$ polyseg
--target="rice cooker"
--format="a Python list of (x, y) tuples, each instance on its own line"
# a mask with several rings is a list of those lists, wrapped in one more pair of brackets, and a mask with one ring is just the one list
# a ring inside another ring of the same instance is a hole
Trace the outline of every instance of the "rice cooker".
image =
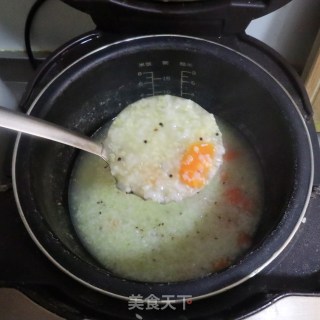
[[(193, 100), (240, 131), (258, 154), (264, 177), (265, 202), (262, 220), (255, 235), (252, 247), (230, 267), (199, 279), (170, 283), (145, 283), (118, 277), (95, 261), (82, 245), (74, 231), (68, 210), (68, 183), (77, 153), (75, 149), (53, 142), (40, 140), (20, 134), (16, 141), (12, 167), (15, 198), (21, 218), (29, 234), (44, 255), (73, 282), (79, 286), (86, 301), (94, 301), (95, 310), (104, 316), (110, 312), (110, 305), (102, 303), (108, 298), (127, 303), (135, 294), (140, 302), (149, 303), (150, 297), (161, 297), (158, 302), (164, 305), (168, 299), (174, 304), (185, 303), (183, 296), (192, 297), (192, 301), (218, 301), (229, 294), (232, 302), (233, 292), (253, 279), (284, 252), (299, 229), (320, 178), (316, 168), (319, 164), (319, 148), (312, 118), (312, 109), (303, 85), (294, 70), (273, 50), (244, 32), (251, 20), (277, 9), (290, 1), (224, 1), (206, 0), (201, 1), (85, 0), (65, 0), (64, 2), (90, 15), (97, 26), (96, 30), (79, 36), (58, 49), (41, 65), (20, 104), (29, 114), (90, 135), (105, 123), (115, 117), (127, 105), (144, 97), (162, 94), (170, 94)], [(226, 307), (226, 303), (214, 303), (216, 310)], [(155, 317), (169, 317), (168, 313), (163, 312)], [(199, 310), (189, 317), (200, 316)]]

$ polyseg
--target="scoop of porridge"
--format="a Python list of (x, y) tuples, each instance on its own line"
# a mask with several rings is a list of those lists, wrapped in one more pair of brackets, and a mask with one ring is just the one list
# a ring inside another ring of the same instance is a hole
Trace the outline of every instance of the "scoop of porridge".
[(194, 195), (206, 186), (217, 172), (221, 164), (224, 151), (221, 134), (213, 115), (191, 100), (169, 95), (160, 95), (141, 99), (126, 107), (114, 120), (111, 125), (105, 142), (111, 173), (116, 179), (118, 188), (127, 193), (131, 192), (144, 198), (163, 203), (180, 200)]

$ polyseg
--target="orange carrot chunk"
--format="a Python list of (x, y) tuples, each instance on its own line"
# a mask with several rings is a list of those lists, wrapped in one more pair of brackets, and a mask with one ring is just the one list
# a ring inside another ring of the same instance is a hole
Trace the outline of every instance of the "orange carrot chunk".
[(235, 187), (233, 188), (227, 189), (224, 193), (224, 195), (227, 201), (228, 202), (232, 205), (238, 207), (243, 210), (247, 211), (251, 211), (253, 206), (252, 200), (239, 188)]
[(214, 272), (222, 270), (226, 268), (231, 265), (231, 261), (228, 257), (225, 257), (218, 259), (212, 263), (213, 270)]
[(215, 151), (214, 146), (210, 143), (195, 143), (190, 145), (182, 157), (180, 164), (180, 168), (179, 173), (181, 182), (193, 188), (199, 188), (203, 187), (206, 183), (208, 179), (210, 172)]
[(235, 150), (229, 149), (228, 151), (227, 149), (223, 157), (223, 160), (228, 161), (235, 160), (238, 156), (239, 158), (239, 152)]
[(237, 237), (237, 242), (240, 247), (247, 248), (251, 246), (252, 242), (252, 237), (248, 234), (245, 232), (240, 232)]
[(224, 171), (223, 170), (220, 174), (220, 180), (223, 184), (227, 182), (228, 182), (228, 181), (230, 178), (228, 172)]

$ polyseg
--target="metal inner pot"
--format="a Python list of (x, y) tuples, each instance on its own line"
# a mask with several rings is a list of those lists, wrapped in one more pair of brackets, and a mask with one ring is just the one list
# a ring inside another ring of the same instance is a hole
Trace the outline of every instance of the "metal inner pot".
[[(227, 269), (200, 279), (173, 283), (145, 283), (122, 279), (101, 267), (82, 246), (72, 226), (68, 208), (68, 188), (70, 176), (78, 151), (67, 146), (26, 136), (19, 136), (16, 143), (13, 164), (14, 187), (16, 199), (21, 216), (32, 238), (44, 253), (62, 270), (78, 281), (100, 292), (124, 299), (134, 293), (146, 296), (152, 293), (158, 296), (166, 294), (179, 295), (187, 294), (199, 298), (224, 291), (248, 279), (274, 259), (283, 249), (296, 231), (307, 206), (313, 180), (313, 156), (309, 134), (301, 114), (291, 97), (271, 75), (252, 60), (229, 48), (213, 42), (182, 36), (150, 36), (123, 41), (98, 48), (70, 65), (52, 80), (34, 100), (29, 113), (91, 136), (102, 125), (116, 116), (126, 106), (144, 96), (167, 93), (192, 99), (209, 111), (231, 124), (247, 139), (258, 155), (264, 175), (265, 203), (263, 217), (255, 236), (252, 248)], [(153, 85), (148, 85), (152, 78)]]

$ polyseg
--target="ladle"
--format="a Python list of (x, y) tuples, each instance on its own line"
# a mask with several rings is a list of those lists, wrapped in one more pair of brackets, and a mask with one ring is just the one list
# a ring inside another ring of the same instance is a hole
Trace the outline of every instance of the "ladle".
[(41, 119), (18, 112), (7, 109), (3, 107), (0, 107), (0, 127), (6, 128), (39, 137), (65, 144), (88, 152), (97, 155), (107, 162), (107, 153), (102, 143), (93, 140), (86, 136)]

